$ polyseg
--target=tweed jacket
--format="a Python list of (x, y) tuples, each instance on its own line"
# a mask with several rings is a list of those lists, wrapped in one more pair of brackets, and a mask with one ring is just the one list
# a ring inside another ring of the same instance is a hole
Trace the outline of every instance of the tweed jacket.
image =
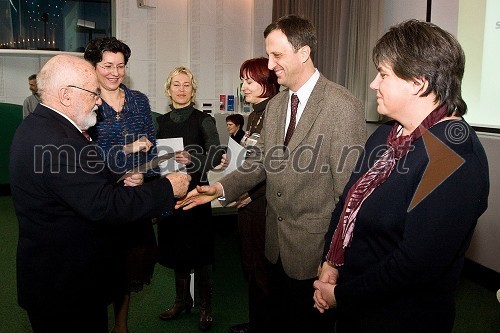
[(275, 264), (279, 257), (288, 276), (294, 279), (303, 280), (317, 277), (317, 269), (322, 257), (325, 233), (327, 232), (333, 210), (347, 182), (366, 139), (366, 127), (362, 104), (345, 88), (328, 80), (321, 74), (319, 79), (313, 89), (287, 148), (283, 149), (287, 106), (289, 102), (289, 90), (285, 89), (268, 102), (263, 129), (253, 155), (246, 160), (242, 167), (223, 178), (220, 182), (223, 186), (226, 199), (223, 204), (228, 204), (260, 182), (266, 180), (266, 196), (268, 204), (266, 216), (266, 258)]

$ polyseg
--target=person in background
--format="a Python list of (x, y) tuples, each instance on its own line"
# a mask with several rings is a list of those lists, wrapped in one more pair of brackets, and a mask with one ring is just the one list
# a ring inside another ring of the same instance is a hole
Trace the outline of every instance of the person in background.
[(463, 118), (467, 107), (461, 95), (461, 83), (464, 72), (465, 58), (463, 50), (455, 37), (432, 23), (410, 20), (392, 27), (375, 45), (372, 56), (378, 73), (369, 86), (377, 93), (378, 113), (394, 119), (380, 126), (367, 141), (364, 151), (333, 213), (330, 227), (325, 239), (324, 261), (319, 278), (314, 284), (315, 307), (321, 312), (334, 306), (337, 310), (337, 332), (452, 332), (455, 317), (454, 292), (459, 282), (465, 255), (478, 219), (487, 208), (489, 188), (488, 164), (485, 152), (476, 134)]
[(23, 103), (23, 118), (25, 118), (32, 112), (33, 112), (36, 107), (40, 101), (40, 97), (38, 93), (37, 83), (36, 79), (37, 75), (33, 74), (28, 77), (29, 88), (32, 93), (30, 96), (26, 97), (26, 98)]
[[(237, 333), (264, 332), (269, 324), (269, 299), (267, 261), (265, 257), (265, 239), (266, 213), (265, 181), (262, 182), (241, 196), (236, 203), (238, 210), (238, 225), (240, 236), (242, 266), (245, 277), (248, 281), (249, 317), (249, 322), (230, 327), (230, 333)], [(280, 86), (275, 73), (267, 68), (268, 59), (262, 57), (247, 60), (240, 66), (240, 78), (242, 82), (241, 90), (246, 102), (252, 105), (253, 111), (249, 114), (247, 127), (244, 137), (240, 141), (243, 146), (248, 147), (255, 145), (264, 124), (265, 109), (270, 99), (278, 93)]]
[(243, 130), (244, 122), (244, 117), (240, 114), (233, 114), (226, 117), (226, 121), (227, 129), (229, 133), (231, 138), (237, 142), (240, 145), (241, 141), (245, 134), (245, 131)]
[(363, 105), (347, 89), (326, 79), (315, 67), (312, 59), (317, 42), (316, 32), (310, 21), (296, 15), (287, 15), (270, 24), (264, 31), (266, 51), (269, 56), (268, 68), (274, 71), (280, 84), (286, 88), (269, 100), (262, 130), (256, 146), (240, 167), (211, 186), (201, 186), (191, 192), (175, 206), (188, 210), (197, 205), (218, 198), (223, 206), (229, 204), (261, 182), (266, 180), (266, 196), (267, 202), (265, 252), (269, 265), (269, 293), (271, 321), (266, 331), (275, 332), (327, 332), (331, 330), (331, 321), (313, 308), (313, 283), (316, 279), (324, 245), (324, 235), (328, 230), (332, 211), (348, 180), (362, 146), (366, 139), (366, 128)]
[[(211, 205), (207, 203), (191, 211), (176, 210), (174, 216), (158, 219), (158, 243), (160, 250), (160, 258), (159, 263), (166, 267), (174, 269), (176, 295), (174, 304), (159, 315), (160, 319), (165, 320), (177, 319), (182, 312), (189, 313), (193, 305), (193, 300), (190, 293), (190, 273), (194, 269), (195, 282), (200, 298), (200, 308), (199, 327), (203, 332), (211, 329), (213, 322), (211, 305), (212, 299), (212, 265), (214, 261), (214, 247)], [(157, 139), (174, 138), (183, 138), (184, 151), (176, 153), (175, 160), (186, 168), (187, 173), (191, 175), (190, 190), (197, 185), (208, 184), (206, 173), (220, 163), (223, 150), (219, 150), (219, 138), (214, 117), (195, 109), (194, 105), (197, 88), (197, 83), (191, 71), (185, 67), (175, 67), (168, 76), (165, 85), (165, 93), (170, 99), (172, 103), (170, 107), (171, 111), (157, 118), (158, 127)]]
[(84, 131), (96, 123), (95, 111), (101, 103), (99, 85), (95, 69), (86, 60), (70, 55), (58, 55), (48, 60), (39, 72), (37, 77), (41, 102), (32, 113), (18, 126), (10, 149), (9, 164), (10, 184), (14, 206), (19, 222), (19, 237), (17, 251), (17, 284), (19, 305), (26, 310), (34, 333), (72, 332), (77, 333), (108, 333), (107, 307), (116, 298), (118, 281), (116, 252), (112, 236), (113, 231), (137, 220), (173, 213), (175, 199), (186, 194), (190, 177), (184, 174), (174, 173), (140, 186), (143, 182), (142, 174), (131, 174), (118, 184), (98, 151), (98, 147), (89, 141)]
[[(91, 40), (85, 49), (84, 58), (94, 66), (100, 86), (102, 102), (97, 111), (97, 124), (88, 131), (90, 135), (100, 148), (110, 168), (118, 177), (140, 164), (152, 159), (155, 155), (150, 151), (155, 144), (155, 132), (148, 98), (141, 92), (127, 88), (123, 83), (126, 72), (126, 68), (131, 52), (130, 48), (124, 43), (113, 37), (105, 37)], [(154, 266), (157, 261), (157, 253), (156, 240), (151, 219), (145, 219), (129, 225), (117, 231), (116, 236), (117, 247), (122, 249), (122, 258), (124, 270), (123, 293), (114, 303), (115, 325), (112, 333), (128, 333), (127, 325), (128, 313), (131, 292), (138, 292), (142, 290), (144, 285), (150, 283), (154, 270)], [(152, 170), (146, 175), (146, 181), (154, 175)]]

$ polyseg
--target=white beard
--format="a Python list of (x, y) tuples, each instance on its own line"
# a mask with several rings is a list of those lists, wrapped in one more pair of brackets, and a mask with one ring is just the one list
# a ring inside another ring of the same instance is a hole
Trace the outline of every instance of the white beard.
[(97, 115), (95, 111), (99, 108), (96, 104), (93, 108), (91, 113), (84, 117), (83, 116), (79, 116), (77, 120), (78, 120), (77, 124), (82, 130), (86, 130), (91, 127), (95, 125), (97, 121)]

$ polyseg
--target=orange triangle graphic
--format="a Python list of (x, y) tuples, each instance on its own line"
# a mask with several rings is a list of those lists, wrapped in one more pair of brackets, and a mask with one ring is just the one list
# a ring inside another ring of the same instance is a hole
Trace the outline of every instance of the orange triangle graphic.
[[(420, 127), (426, 150), (429, 158), (429, 162), (424, 173), (410, 204), (408, 212), (414, 208), (451, 175), (466, 161), (429, 131), (422, 127)], [(447, 163), (442, 163), (444, 159)]]

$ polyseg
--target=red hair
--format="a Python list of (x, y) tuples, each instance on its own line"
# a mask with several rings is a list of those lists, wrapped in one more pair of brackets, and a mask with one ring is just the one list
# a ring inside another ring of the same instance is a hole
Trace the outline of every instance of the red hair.
[(268, 59), (263, 57), (246, 60), (241, 66), (240, 69), (240, 78), (243, 79), (245, 75), (253, 80), (259, 84), (263, 89), (263, 93), (260, 97), (264, 98), (268, 98), (272, 97), (278, 93), (280, 86), (277, 81), (277, 77), (274, 71), (268, 69)]

